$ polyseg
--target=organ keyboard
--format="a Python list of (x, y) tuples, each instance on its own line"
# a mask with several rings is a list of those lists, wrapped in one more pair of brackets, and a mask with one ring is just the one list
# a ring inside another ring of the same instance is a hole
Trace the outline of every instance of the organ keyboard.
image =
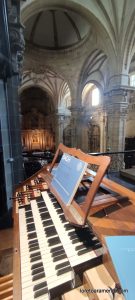
[[(68, 208), (63, 204), (57, 192), (52, 189), (51, 184), (52, 175), (51, 173), (56, 161), (56, 155), (51, 166), (44, 167), (30, 178), (23, 182), (16, 190), (13, 198), (14, 204), (14, 258), (13, 262), (14, 276), (13, 288), (14, 300), (22, 300), (35, 299), (39, 300), (46, 299), (52, 299), (73, 288), (76, 284), (76, 274), (84, 271), (101, 263), (102, 257), (102, 245), (99, 240), (103, 241), (101, 235), (97, 229), (97, 223), (99, 222), (100, 214), (94, 215), (100, 210), (104, 212), (108, 207), (112, 206), (121, 201), (122, 196), (126, 197), (130, 195), (132, 200), (135, 201), (135, 195), (127, 189), (123, 188), (103, 177), (109, 163), (108, 159), (90, 157), (75, 149), (68, 150), (63, 145), (59, 148), (72, 155), (79, 156), (82, 160), (99, 165), (99, 171), (96, 173), (89, 171), (80, 184), (79, 192), (85, 201), (79, 203), (75, 197)], [(104, 217), (101, 221), (104, 225), (104, 219), (108, 216), (104, 213)], [(85, 222), (89, 214), (88, 220), (89, 224)], [(80, 217), (79, 221), (77, 218), (78, 214)], [(77, 213), (74, 217), (74, 212)], [(97, 233), (99, 238), (97, 240)]]
[(78, 228), (78, 229), (71, 225), (65, 218), (63, 211), (55, 198), (52, 194), (46, 191), (41, 194), (43, 195), (32, 201), (29, 205), (19, 208), (19, 224), (20, 236), (21, 258), (21, 272), (22, 294), (22, 300), (35, 299), (48, 299), (48, 295), (52, 297), (59, 295), (60, 291), (69, 290), (75, 286), (75, 276), (74, 271), (85, 268), (100, 261), (102, 254), (102, 247), (99, 241), (89, 229), (87, 225), (85, 229)]

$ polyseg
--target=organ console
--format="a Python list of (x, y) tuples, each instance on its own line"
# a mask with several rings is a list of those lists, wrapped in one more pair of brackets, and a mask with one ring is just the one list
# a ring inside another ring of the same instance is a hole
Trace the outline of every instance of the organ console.
[[(132, 213), (131, 220), (133, 224), (135, 193), (116, 184), (104, 177), (105, 173), (110, 162), (109, 157), (93, 157), (85, 154), (79, 150), (68, 148), (60, 144), (51, 165), (45, 166), (38, 172), (18, 186), (13, 197), (14, 237), (14, 248), (13, 269), (14, 273), (13, 288), (13, 300), (24, 300), (35, 299), (39, 300), (46, 299), (53, 299), (67, 291), (76, 287), (76, 274), (82, 275), (85, 270), (95, 267), (103, 262), (105, 263), (114, 279), (118, 278), (113, 267), (110, 269), (110, 262), (108, 254), (103, 255), (103, 250), (106, 246), (104, 242), (104, 235), (123, 234), (134, 234), (135, 226), (131, 225), (125, 212)], [(87, 162), (88, 166), (77, 191), (69, 206), (67, 206), (61, 197), (52, 185), (53, 171), (57, 164), (57, 158), (60, 152), (72, 155), (81, 160)], [(92, 165), (97, 167), (96, 172), (91, 170)]]

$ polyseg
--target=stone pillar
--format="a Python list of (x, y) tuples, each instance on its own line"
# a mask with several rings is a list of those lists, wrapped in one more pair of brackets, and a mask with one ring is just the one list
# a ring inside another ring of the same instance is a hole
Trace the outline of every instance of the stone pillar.
[(72, 147), (79, 148), (81, 148), (81, 119), (82, 107), (70, 107), (71, 115), (71, 143)]
[[(112, 152), (119, 152), (124, 151), (125, 147), (125, 132), (128, 103), (126, 98), (127, 94), (125, 91), (120, 91), (120, 89), (117, 95), (116, 93), (112, 93), (110, 98), (108, 102), (108, 104), (106, 104), (107, 120), (107, 141), (106, 150)], [(112, 155), (112, 159), (111, 168), (113, 170), (119, 170), (123, 168), (124, 168), (124, 157), (123, 153), (118, 155)]]
[(55, 146), (56, 150), (58, 146), (60, 143), (63, 143), (63, 137), (64, 123), (65, 117), (64, 113), (62, 113), (56, 112), (55, 117)]
[(107, 121), (108, 117), (107, 119), (107, 114), (105, 110), (102, 107), (98, 112), (99, 118), (100, 134), (100, 152), (106, 152), (107, 150)]

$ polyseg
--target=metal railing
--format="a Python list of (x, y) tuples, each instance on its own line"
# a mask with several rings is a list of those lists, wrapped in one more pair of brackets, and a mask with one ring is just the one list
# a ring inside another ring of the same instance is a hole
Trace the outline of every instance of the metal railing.
[[(121, 170), (130, 168), (134, 166), (135, 166), (135, 150), (125, 150), (127, 151), (113, 152), (105, 152), (89, 153), (87, 154), (99, 156), (100, 155), (106, 155), (111, 157), (111, 162), (107, 172), (108, 174), (114, 172), (118, 172)], [(24, 169), (25, 177), (28, 177), (35, 173), (37, 171), (44, 165), (51, 162), (53, 158), (53, 155), (47, 156), (47, 155), (43, 153), (42, 155), (35, 155), (35, 156), (31, 154), (26, 155), (23, 157), (24, 161)], [(91, 168), (92, 169), (96, 171), (97, 170), (96, 166), (92, 165)]]
[(116, 172), (121, 170), (124, 169), (133, 168), (131, 167), (135, 166), (135, 150), (124, 150), (126, 151), (114, 152), (105, 152), (89, 153), (90, 155), (94, 155), (98, 156), (101, 155), (106, 155), (111, 157), (111, 161), (110, 166), (108, 170), (108, 172), (112, 172), (112, 171)]

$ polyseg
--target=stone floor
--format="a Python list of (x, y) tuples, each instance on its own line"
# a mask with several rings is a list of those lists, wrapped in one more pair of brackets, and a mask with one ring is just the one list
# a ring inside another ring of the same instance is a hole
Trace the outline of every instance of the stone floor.
[(126, 179), (132, 180), (134, 183), (135, 185), (135, 168), (131, 168), (129, 169), (121, 170), (121, 172), (120, 172), (122, 176)]
[[(135, 181), (131, 179), (126, 176), (123, 176), (121, 172), (121, 171), (119, 172), (114, 172), (108, 173), (107, 178), (112, 180), (127, 188), (133, 190), (131, 191), (135, 191)], [(134, 170), (134, 175), (135, 173), (135, 168)], [(132, 169), (127, 169), (130, 170)]]

